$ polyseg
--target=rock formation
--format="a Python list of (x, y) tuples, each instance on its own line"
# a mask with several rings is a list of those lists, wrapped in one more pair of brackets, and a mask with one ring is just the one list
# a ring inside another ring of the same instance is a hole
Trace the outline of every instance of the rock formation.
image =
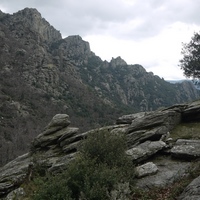
[[(69, 116), (65, 114), (56, 114), (51, 121), (37, 137), (33, 140), (30, 152), (19, 157), (0, 168), (0, 197), (6, 196), (10, 192), (15, 191), (18, 187), (20, 192), (24, 189), (20, 187), (22, 183), (31, 178), (34, 167), (38, 165), (42, 166), (51, 173), (57, 173), (65, 169), (70, 161), (76, 156), (79, 144), (82, 139), (87, 139), (87, 134), (106, 130), (113, 134), (122, 134), (126, 136), (127, 140), (127, 148), (126, 152), (132, 159), (134, 165), (138, 165), (136, 169), (138, 178), (136, 184), (138, 188), (149, 189), (155, 187), (164, 187), (177, 181), (186, 176), (187, 172), (192, 166), (192, 161), (200, 158), (200, 141), (191, 137), (193, 139), (183, 139), (179, 138), (176, 142), (172, 137), (171, 140), (161, 140), (162, 136), (171, 131), (178, 125), (184, 122), (185, 117), (191, 116), (192, 112), (196, 113), (200, 108), (200, 102), (198, 101), (192, 103), (172, 106), (162, 110), (153, 111), (146, 113), (139, 113), (121, 117), (117, 120), (117, 124), (103, 127), (85, 132), (81, 132), (78, 128), (70, 126)], [(199, 187), (199, 176), (188, 186), (180, 197), (182, 199), (186, 199), (190, 195), (200, 198), (199, 193), (195, 188)], [(154, 158), (159, 156), (159, 160)], [(188, 114), (188, 109), (191, 111)]]
[(47, 124), (54, 115), (58, 113), (67, 113), (71, 116), (72, 125), (78, 127), (83, 131), (99, 127), (107, 123), (112, 124), (117, 117), (125, 114), (134, 113), (141, 111), (147, 112), (155, 110), (160, 107), (165, 107), (177, 103), (188, 102), (198, 98), (200, 94), (190, 82), (186, 82), (178, 84), (172, 84), (165, 81), (152, 73), (148, 73), (141, 65), (129, 65), (120, 57), (114, 58), (109, 62), (103, 61), (91, 51), (89, 43), (85, 41), (78, 35), (62, 38), (60, 32), (58, 31), (46, 21), (36, 9), (26, 8), (11, 15), (1, 12), (0, 15), (0, 122), (0, 167), (17, 156), (26, 152), (29, 148), (28, 144), (38, 133), (42, 131), (43, 124)]

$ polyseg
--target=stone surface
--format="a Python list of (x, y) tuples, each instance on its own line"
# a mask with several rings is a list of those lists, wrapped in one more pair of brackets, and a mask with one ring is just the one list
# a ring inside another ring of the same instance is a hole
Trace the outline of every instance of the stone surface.
[[(70, 127), (69, 116), (65, 114), (57, 114), (46, 127), (44, 131), (35, 138), (32, 143), (31, 151), (25, 155), (21, 156), (10, 162), (0, 169), (0, 197), (4, 196), (11, 192), (20, 186), (23, 182), (31, 177), (30, 169), (34, 171), (34, 166), (42, 165), (48, 171), (52, 173), (57, 173), (67, 168), (68, 164), (74, 159), (78, 152), (78, 148), (80, 143), (83, 139), (87, 139), (88, 134), (107, 131), (111, 134), (115, 134), (125, 136), (127, 140), (127, 147), (126, 154), (130, 156), (134, 165), (139, 165), (136, 169), (138, 179), (136, 184), (138, 188), (149, 189), (155, 187), (164, 187), (174, 182), (187, 175), (193, 162), (183, 161), (181, 159), (199, 158), (200, 154), (200, 140), (191, 140), (179, 139), (174, 143), (171, 138), (167, 139), (170, 135), (169, 131), (179, 123), (182, 119), (182, 113), (187, 106), (185, 105), (181, 106), (179, 105), (162, 110), (145, 113), (129, 115), (127, 118), (129, 122), (122, 121), (122, 124), (118, 124), (102, 127), (84, 132), (80, 132), (79, 128), (74, 127)], [(122, 185), (113, 192), (113, 198), (115, 199), (126, 198), (128, 189)], [(121, 197), (121, 190), (124, 191), (125, 196)], [(172, 156), (177, 159), (176, 160), (172, 159)], [(15, 104), (19, 108), (19, 104)], [(146, 165), (143, 161), (147, 161)], [(168, 143), (167, 145), (164, 141)]]
[(26, 194), (23, 188), (19, 187), (21, 188), (18, 188), (9, 193), (6, 197), (5, 200), (23, 200)]
[(155, 141), (160, 139), (164, 134), (166, 134), (172, 130), (176, 125), (180, 123), (181, 119), (181, 113), (169, 108), (162, 111), (157, 111), (146, 113), (145, 115), (141, 115), (141, 116), (132, 121), (131, 126), (127, 127), (126, 132), (128, 140), (128, 145), (130, 149), (131, 146), (137, 145), (147, 140)]
[(191, 182), (185, 189), (183, 193), (179, 196), (178, 200), (199, 200), (200, 198), (200, 176), (198, 177)]
[(45, 129), (48, 129), (52, 127), (66, 127), (70, 124), (69, 117), (67, 114), (58, 114), (56, 115), (55, 115), (51, 121), (47, 126)]
[(140, 112), (140, 113), (125, 115), (124, 114), (121, 118), (120, 116), (116, 121), (116, 124), (131, 124), (133, 120), (137, 119), (138, 118), (144, 117), (147, 112)]
[(166, 186), (170, 186), (170, 184), (174, 183), (176, 180), (180, 180), (180, 178), (185, 176), (190, 168), (191, 166), (191, 162), (182, 162), (174, 160), (171, 160), (170, 157), (161, 156), (163, 157), (159, 157), (159, 159), (155, 160), (153, 160), (153, 164), (154, 162), (158, 169), (158, 170), (156, 174), (144, 177), (140, 178), (142, 179), (137, 179), (136, 184), (137, 187), (148, 190), (155, 187), (159, 187), (161, 188)]
[(171, 150), (171, 152), (172, 156), (184, 159), (193, 159), (200, 158), (200, 140), (194, 140), (178, 139), (175, 144)]
[(26, 154), (24, 155), (19, 157), (5, 165), (4, 167), (0, 168), (0, 197), (10, 192), (17, 187), (18, 187), (23, 183), (27, 176), (28, 168), (31, 161), (30, 154)]
[(137, 167), (136, 168), (136, 176), (139, 178), (146, 176), (153, 175), (151, 174), (156, 174), (158, 171), (158, 167), (152, 162), (148, 162), (144, 164)]
[(178, 112), (168, 109), (170, 110), (159, 111), (151, 112), (145, 115), (143, 116), (145, 117), (136, 118), (132, 123), (128, 130), (127, 129), (128, 133), (139, 130), (143, 129), (147, 129), (158, 126), (165, 125), (168, 130), (169, 131), (175, 127), (176, 125), (180, 123), (181, 119), (181, 114)]
[(186, 107), (183, 111), (182, 115), (183, 121), (188, 122), (195, 121), (199, 121), (200, 119), (200, 101), (196, 101), (186, 106)]
[(133, 148), (126, 151), (126, 154), (129, 155), (134, 162), (140, 162), (149, 158), (153, 155), (157, 153), (159, 151), (165, 148), (166, 148), (166, 143), (165, 143), (162, 141), (147, 141)]

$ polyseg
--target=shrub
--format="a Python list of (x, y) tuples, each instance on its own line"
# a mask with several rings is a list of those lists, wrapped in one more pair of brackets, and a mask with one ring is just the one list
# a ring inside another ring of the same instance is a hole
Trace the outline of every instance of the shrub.
[(67, 182), (67, 180), (62, 178), (59, 176), (49, 176), (48, 179), (43, 178), (34, 180), (36, 185), (37, 183), (38, 191), (33, 195), (32, 199), (35, 200), (43, 200), (47, 199), (52, 200), (72, 200), (71, 196), (71, 192), (68, 188), (66, 184)]
[(111, 134), (107, 131), (100, 132), (95, 134), (95, 133), (90, 134), (86, 140), (84, 140), (80, 146), (80, 152), (76, 158), (70, 163), (66, 171), (59, 175), (50, 179), (41, 186), (40, 189), (34, 197), (34, 200), (47, 199), (58, 199), (56, 200), (65, 199), (80, 199), (95, 200), (110, 199), (110, 193), (115, 187), (119, 183), (129, 181), (133, 176), (133, 169), (132, 162), (128, 158), (125, 153), (125, 141), (124, 137), (119, 136)]
[(89, 134), (87, 138), (80, 146), (79, 150), (85, 158), (95, 159), (98, 164), (100, 163), (104, 163), (111, 167), (116, 166), (123, 166), (125, 160), (128, 161), (125, 153), (126, 145), (125, 137), (123, 136), (115, 135), (110, 133), (110, 132), (103, 130), (105, 131), (99, 131), (97, 134), (96, 132)]

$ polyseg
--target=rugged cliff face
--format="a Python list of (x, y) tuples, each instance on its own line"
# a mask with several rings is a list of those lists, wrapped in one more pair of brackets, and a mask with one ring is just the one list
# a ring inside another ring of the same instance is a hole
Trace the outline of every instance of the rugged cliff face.
[(103, 61), (90, 50), (89, 43), (85, 41), (79, 36), (72, 36), (62, 39), (61, 34), (44, 19), (36, 9), (25, 8), (25, 9), (11, 15), (0, 12), (0, 123), (0, 165), (4, 164), (11, 159), (24, 152), (29, 148), (30, 141), (40, 132), (42, 127), (46, 123), (57, 113), (68, 113), (71, 117), (73, 124), (79, 127), (83, 130), (100, 126), (100, 125), (113, 122), (118, 116), (132, 112), (154, 110), (161, 107), (183, 102), (190, 101), (199, 97), (199, 92), (194, 88), (192, 84), (186, 82), (181, 84), (171, 84), (148, 72), (141, 65), (127, 65), (125, 61), (119, 57), (111, 60), (111, 62)]

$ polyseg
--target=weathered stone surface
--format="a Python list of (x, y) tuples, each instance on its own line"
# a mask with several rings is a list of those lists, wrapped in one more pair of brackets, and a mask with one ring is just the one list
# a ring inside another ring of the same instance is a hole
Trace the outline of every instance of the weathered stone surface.
[(131, 148), (139, 144), (144, 142), (145, 141), (149, 140), (150, 141), (159, 141), (163, 134), (167, 133), (167, 129), (168, 130), (165, 126), (158, 126), (150, 129), (146, 129), (140, 130), (135, 131), (128, 134), (127, 135), (127, 140), (128, 148)]
[(200, 101), (196, 101), (192, 103), (186, 106), (187, 107), (183, 110), (182, 114), (182, 117), (183, 121), (187, 122), (194, 121), (200, 121)]
[(137, 167), (136, 168), (136, 176), (139, 178), (150, 175), (154, 174), (158, 172), (158, 167), (152, 162), (148, 162), (144, 164)]
[(151, 112), (145, 115), (143, 116), (145, 117), (136, 118), (136, 119), (132, 121), (132, 123), (128, 129), (127, 132), (130, 133), (134, 131), (140, 130), (143, 129), (149, 129), (153, 127), (164, 125), (168, 130), (169, 131), (177, 125), (181, 120), (181, 115), (180, 113), (173, 110), (166, 110), (162, 111), (159, 111)]
[(66, 140), (66, 139), (71, 137), (77, 134), (79, 129), (80, 128), (72, 127), (68, 127), (68, 128), (65, 133), (65, 134), (62, 135), (58, 140), (59, 143), (61, 143), (61, 142)]
[(55, 132), (51, 134), (45, 135), (42, 133), (36, 137), (32, 143), (34, 147), (39, 147), (37, 148), (42, 147), (40, 148), (44, 147), (48, 147), (48, 146), (53, 144), (57, 144), (57, 140), (62, 136), (66, 134), (64, 133), (68, 133), (68, 127), (61, 129), (60, 130)]
[(66, 169), (70, 161), (74, 159), (77, 153), (78, 152), (75, 152), (70, 154), (59, 156), (61, 157), (56, 157), (56, 158), (52, 163), (52, 164), (48, 169), (48, 171), (52, 173), (56, 173), (61, 172)]
[(126, 154), (130, 156), (132, 160), (136, 162), (140, 162), (147, 159), (159, 151), (165, 148), (167, 144), (162, 141), (147, 141), (133, 148), (126, 151)]
[[(45, 41), (52, 42), (56, 40), (58, 40), (62, 38), (60, 32), (55, 29), (43, 18), (42, 18), (40, 13), (35, 9), (26, 8), (16, 13), (14, 13), (13, 18), (13, 23), (20, 23), (22, 20), (24, 26), (31, 26), (34, 31), (39, 33), (40, 37)], [(24, 17), (27, 16), (29, 17)]]
[[(176, 143), (168, 141), (169, 131), (179, 123), (181, 119), (181, 114), (187, 106), (180, 106), (171, 108), (163, 110), (127, 116), (128, 122), (123, 121), (121, 124), (106, 126), (81, 133), (78, 128), (70, 127), (69, 116), (64, 114), (57, 114), (48, 125), (44, 131), (35, 138), (32, 144), (32, 152), (17, 158), (0, 169), (0, 197), (7, 194), (17, 188), (29, 176), (30, 165), (41, 165), (46, 167), (47, 171), (53, 173), (57, 173), (67, 168), (67, 166), (75, 157), (78, 153), (78, 149), (81, 140), (86, 139), (88, 134), (107, 131), (111, 134), (114, 134), (126, 136), (127, 140), (127, 149), (126, 154), (132, 158), (134, 164), (143, 164), (146, 159), (150, 162), (136, 168), (138, 178), (136, 187), (149, 189), (153, 187), (163, 187), (174, 182), (175, 181), (186, 175), (191, 165), (191, 162), (184, 162), (171, 159), (171, 155), (177, 158), (200, 158), (200, 140), (188, 140), (178, 139)], [(117, 192), (122, 190), (119, 187), (113, 194), (113, 198), (121, 195)], [(160, 156), (163, 152), (165, 155), (163, 159), (153, 159), (157, 156)], [(171, 144), (166, 145), (165, 141)], [(123, 192), (127, 189), (123, 188)], [(127, 193), (125, 191), (125, 199)], [(132, 121), (130, 125), (130, 119)]]
[(200, 176), (198, 177), (191, 182), (185, 189), (181, 195), (179, 196), (178, 200), (199, 200), (200, 198)]
[(135, 146), (147, 140), (155, 141), (161, 139), (162, 135), (166, 134), (172, 130), (181, 120), (181, 114), (173, 109), (167, 109), (163, 111), (156, 111), (147, 113), (144, 115), (133, 120), (131, 126), (127, 127), (126, 131), (128, 143), (128, 147), (130, 148)]
[(162, 157), (156, 160), (153, 160), (153, 161), (156, 165), (158, 168), (158, 170), (156, 174), (149, 176), (143, 177), (139, 179), (136, 180), (136, 186), (140, 188), (149, 190), (150, 189), (154, 187), (162, 187), (169, 186), (177, 180), (180, 180), (180, 178), (185, 176), (191, 166), (191, 162), (181, 162), (173, 160), (172, 160), (168, 157), (163, 157), (162, 155)]
[(131, 124), (133, 120), (136, 120), (134, 119), (144, 117), (147, 112), (142, 112), (134, 114), (125, 115), (121, 117), (120, 117), (116, 120), (116, 124)]
[(66, 140), (59, 141), (61, 140), (58, 141), (61, 147), (74, 143), (79, 141), (85, 138), (83, 137), (86, 137), (87, 133), (82, 133), (75, 135), (73, 137), (73, 135), (69, 138), (64, 139)]
[(0, 168), (0, 197), (8, 193), (17, 187), (19, 187), (27, 177), (27, 172), (30, 162), (30, 154), (26, 154), (24, 155), (19, 157), (5, 165), (4, 167)]
[[(84, 134), (76, 135), (79, 129), (74, 127), (68, 127), (69, 123), (69, 115), (59, 114), (52, 118), (52, 120), (47, 127), (46, 130), (37, 136), (32, 143), (31, 153), (29, 153), (19, 157), (5, 165), (4, 167), (0, 168), (0, 197), (8, 193), (14, 189), (20, 186), (20, 184), (27, 180), (30, 175), (31, 177), (30, 170), (30, 165), (32, 170), (34, 170), (35, 165), (41, 165), (47, 168), (47, 171), (51, 171), (53, 173), (62, 171), (74, 157), (76, 153), (79, 140), (83, 139)], [(14, 196), (15, 193), (9, 194)]]
[(49, 129), (51, 127), (58, 127), (56, 126), (61, 127), (66, 127), (70, 124), (69, 117), (67, 114), (59, 114), (55, 115), (51, 121), (47, 126), (45, 129)]
[(26, 194), (23, 188), (19, 187), (21, 188), (18, 188), (9, 193), (6, 197), (5, 200), (23, 200)]
[(181, 139), (177, 140), (174, 146), (171, 150), (172, 157), (173, 156), (178, 158), (189, 159), (195, 159), (200, 157), (200, 140), (192, 140)]

